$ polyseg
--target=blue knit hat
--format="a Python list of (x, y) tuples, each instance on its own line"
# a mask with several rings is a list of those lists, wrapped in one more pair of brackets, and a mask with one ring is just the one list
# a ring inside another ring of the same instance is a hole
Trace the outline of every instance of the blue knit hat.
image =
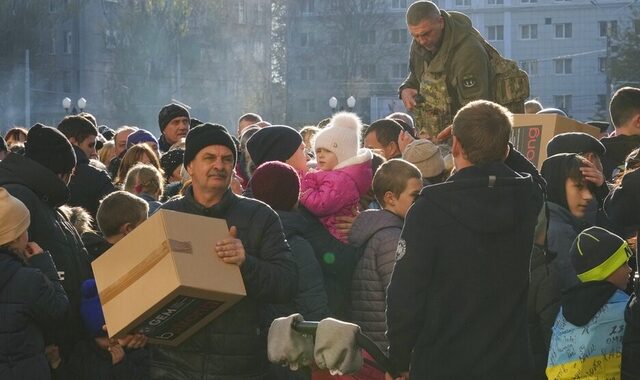
[(92, 337), (99, 337), (108, 335), (103, 329), (105, 322), (96, 284), (94, 279), (90, 279), (83, 282), (81, 286), (81, 295), (82, 297), (80, 307), (81, 316), (86, 329)]
[(130, 134), (127, 139), (127, 149), (131, 148), (134, 145), (147, 142), (154, 143), (158, 145), (157, 139), (149, 132), (143, 129), (138, 129), (138, 130)]

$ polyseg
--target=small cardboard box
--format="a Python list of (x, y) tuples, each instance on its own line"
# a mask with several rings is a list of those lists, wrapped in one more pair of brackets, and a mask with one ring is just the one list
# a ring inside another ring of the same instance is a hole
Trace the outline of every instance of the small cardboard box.
[(109, 335), (117, 338), (133, 332), (141, 332), (148, 336), (150, 343), (176, 346), (228, 309), (246, 295), (243, 280), (237, 265), (224, 263), (214, 252), (215, 242), (228, 237), (228, 228), (224, 220), (165, 210), (160, 210), (94, 261), (92, 265)]
[(511, 141), (517, 150), (527, 157), (539, 170), (542, 166), (542, 162), (546, 159), (546, 147), (549, 140), (557, 134), (568, 132), (583, 132), (599, 138), (600, 130), (597, 128), (557, 114), (514, 114), (514, 126)]

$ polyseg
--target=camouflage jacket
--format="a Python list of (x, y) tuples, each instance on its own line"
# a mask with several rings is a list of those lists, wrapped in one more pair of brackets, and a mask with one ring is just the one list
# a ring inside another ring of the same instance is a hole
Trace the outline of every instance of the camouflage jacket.
[(409, 70), (409, 75), (399, 89), (400, 93), (405, 88), (413, 88), (419, 90), (420, 94), (424, 96), (425, 102), (414, 109), (414, 116), (420, 129), (430, 135), (437, 133), (450, 124), (456, 112), (468, 102), (479, 99), (492, 100), (490, 85), (491, 71), (489, 57), (468, 17), (462, 13), (441, 11), (445, 25), (442, 44), (439, 50), (434, 54), (430, 52), (414, 41), (411, 46)]

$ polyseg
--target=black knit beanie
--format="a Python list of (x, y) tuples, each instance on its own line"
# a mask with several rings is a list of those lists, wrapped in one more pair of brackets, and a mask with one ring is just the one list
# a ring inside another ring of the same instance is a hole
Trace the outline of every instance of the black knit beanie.
[(59, 130), (38, 123), (31, 127), (28, 133), (25, 148), (25, 156), (33, 160), (46, 167), (56, 174), (66, 174), (71, 173), (77, 162), (74, 150), (72, 146), (65, 136)]
[(174, 149), (167, 152), (162, 155), (160, 161), (161, 166), (165, 174), (165, 178), (168, 180), (172, 175), (176, 168), (183, 163), (185, 151), (184, 149), (178, 148), (179, 149)]
[(252, 160), (256, 166), (269, 161), (277, 161), (284, 162), (292, 157), (302, 142), (302, 137), (299, 132), (289, 126), (279, 125), (265, 127), (261, 129), (252, 136), (247, 143), (247, 149)]
[(185, 168), (192, 161), (200, 150), (211, 145), (222, 145), (227, 147), (233, 152), (234, 166), (237, 161), (237, 151), (236, 146), (226, 128), (223, 125), (206, 123), (198, 126), (190, 130), (187, 135), (185, 143), (184, 164)]
[(627, 244), (623, 239), (607, 230), (600, 227), (591, 227), (582, 231), (575, 239), (570, 250), (570, 254), (572, 265), (575, 270), (577, 275), (581, 282), (598, 281), (604, 280), (608, 277), (621, 266), (627, 262), (632, 253)]
[(163, 132), (167, 124), (172, 120), (177, 117), (183, 116), (189, 118), (190, 116), (188, 110), (179, 104), (171, 103), (163, 107), (159, 113), (158, 118), (158, 122), (161, 133)]

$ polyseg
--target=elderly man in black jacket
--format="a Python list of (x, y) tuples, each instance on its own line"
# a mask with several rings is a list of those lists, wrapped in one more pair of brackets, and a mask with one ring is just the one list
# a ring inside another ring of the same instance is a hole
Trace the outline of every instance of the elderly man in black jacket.
[(264, 303), (284, 303), (292, 300), (297, 290), (297, 272), (277, 214), (264, 203), (236, 195), (229, 189), (237, 156), (235, 144), (224, 127), (212, 124), (201, 124), (187, 134), (184, 165), (192, 179), (192, 183), (183, 196), (164, 205), (165, 209), (225, 219), (230, 229), (229, 237), (217, 243), (213, 251), (225, 262), (239, 265), (247, 293), (245, 298), (176, 348), (152, 347), (151, 370), (152, 378), (177, 379), (266, 379), (269, 365), (267, 360), (265, 334), (260, 329), (260, 306)]

